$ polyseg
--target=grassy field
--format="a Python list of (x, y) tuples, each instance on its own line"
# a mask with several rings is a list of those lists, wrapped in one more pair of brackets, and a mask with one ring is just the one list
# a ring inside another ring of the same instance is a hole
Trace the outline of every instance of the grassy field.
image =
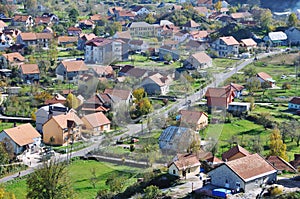
[[(135, 176), (139, 171), (139, 169), (131, 167), (115, 165), (110, 163), (106, 163), (94, 161), (89, 161), (77, 160), (72, 163), (69, 167), (69, 172), (77, 198), (83, 198), (85, 199), (94, 198), (99, 190), (109, 188), (105, 185), (105, 181), (110, 175), (114, 174), (126, 176), (127, 180), (125, 183), (128, 185), (133, 184), (136, 180)], [(9, 182), (5, 184), (6, 190), (10, 192), (14, 193), (17, 199), (26, 199), (26, 180), (24, 179), (22, 180)], [(98, 177), (99, 181), (97, 184), (96, 188), (93, 188), (89, 180), (90, 177), (92, 177), (91, 170), (93, 168), (95, 168), (97, 177)]]

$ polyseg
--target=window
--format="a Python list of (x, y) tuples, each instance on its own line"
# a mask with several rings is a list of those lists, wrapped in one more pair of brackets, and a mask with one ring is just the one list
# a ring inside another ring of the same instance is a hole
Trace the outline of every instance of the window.
[(188, 172), (189, 173), (191, 173), (191, 169), (189, 167)]
[(176, 174), (176, 170), (174, 168), (173, 170), (173, 174)]

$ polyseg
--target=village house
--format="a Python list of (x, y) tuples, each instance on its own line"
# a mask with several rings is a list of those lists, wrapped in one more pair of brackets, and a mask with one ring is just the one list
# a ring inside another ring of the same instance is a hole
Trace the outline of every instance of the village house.
[(179, 112), (178, 119), (180, 122), (180, 126), (192, 128), (193, 130), (198, 131), (208, 126), (208, 116), (205, 112), (195, 111), (184, 110), (180, 110)]
[(288, 108), (291, 109), (300, 110), (300, 97), (293, 97), (288, 103)]
[(124, 61), (128, 59), (128, 53), (129, 45), (120, 40), (109, 39), (97, 37), (93, 39), (86, 42), (85, 53), (85, 62), (88, 63), (107, 65), (115, 61)]
[(186, 50), (190, 52), (205, 51), (205, 50), (207, 46), (208, 45), (206, 45), (201, 42), (196, 40), (192, 40), (190, 39), (187, 43), (186, 41), (185, 48)]
[(185, 68), (190, 69), (194, 69), (199, 70), (207, 68), (212, 66), (212, 58), (208, 56), (205, 52), (197, 52), (189, 57), (183, 64)]
[(41, 136), (36, 130), (30, 123), (26, 123), (12, 128), (2, 130), (0, 134), (0, 141), (7, 145), (9, 144), (12, 146), (14, 154), (16, 155), (20, 154), (26, 150), (27, 149), (32, 149), (36, 146), (40, 146), (41, 142)]
[(95, 72), (96, 76), (102, 78), (102, 77), (109, 78), (113, 78), (115, 75), (115, 73), (112, 67), (113, 66), (107, 65), (109, 66), (105, 66), (97, 65), (98, 66), (93, 66), (92, 68)]
[(58, 93), (54, 93), (52, 98), (50, 99), (46, 99), (44, 103), (46, 105), (56, 104), (58, 103), (65, 104), (66, 102), (66, 98), (60, 94)]
[(9, 48), (15, 44), (13, 43), (15, 43), (13, 38), (10, 35), (3, 33), (0, 32), (0, 50), (2, 50), (2, 51)]
[(287, 39), (288, 39), (286, 34), (284, 32), (280, 31), (276, 32), (269, 32), (268, 35), (266, 35), (263, 39), (266, 43), (267, 46), (279, 46), (286, 45), (287, 43)]
[(239, 116), (243, 114), (247, 114), (250, 110), (251, 106), (251, 103), (245, 102), (232, 102), (228, 104), (228, 108), (227, 111), (231, 113), (235, 116)]
[(205, 7), (210, 8), (213, 6), (213, 1), (211, 0), (197, 0), (195, 1), (197, 6), (201, 6)]
[(199, 30), (201, 29), (201, 25), (197, 23), (193, 20), (191, 20), (187, 21), (183, 26), (182, 24), (182, 29), (185, 30), (190, 31)]
[(241, 158), (224, 163), (207, 173), (209, 177), (210, 175), (211, 180), (211, 184), (218, 187), (224, 187), (224, 188), (237, 191), (247, 192), (266, 184), (275, 183), (277, 179), (277, 170), (268, 162), (264, 158), (257, 154), (252, 154), (254, 155), (249, 155)]
[(170, 56), (171, 54), (172, 60), (179, 60), (180, 58), (180, 51), (179, 53), (178, 48), (167, 45), (164, 45), (160, 47), (159, 50), (159, 59), (161, 60), (165, 60), (165, 56), (169, 54)]
[(238, 52), (239, 46), (239, 42), (235, 40), (235, 38), (231, 36), (226, 36), (228, 37), (221, 37), (216, 40), (213, 44), (213, 48), (217, 51), (218, 55), (218, 56), (222, 57), (233, 56), (238, 55), (239, 51)]
[(78, 27), (72, 27), (74, 26), (70, 27), (67, 29), (67, 32), (70, 37), (71, 36), (77, 36), (81, 34), (82, 33), (82, 29)]
[(52, 24), (51, 17), (45, 16), (39, 16), (35, 17), (35, 25), (43, 25), (48, 26)]
[(25, 57), (23, 57), (20, 53), (16, 52), (12, 53), (2, 54), (0, 57), (0, 68), (2, 69), (6, 69), (12, 66), (19, 66), (25, 62)]
[(94, 33), (91, 33), (87, 34), (82, 34), (78, 35), (78, 40), (77, 49), (80, 50), (85, 50), (85, 46), (86, 42), (93, 39), (97, 37)]
[(57, 15), (53, 13), (44, 12), (41, 16), (44, 17), (49, 17), (52, 24), (58, 24), (59, 23), (59, 19)]
[(30, 15), (20, 15), (16, 14), (12, 19), (11, 24), (12, 26), (16, 26), (31, 27), (34, 25), (34, 20), (32, 16)]
[(229, 161), (230, 161), (244, 157), (250, 155), (250, 152), (249, 152), (245, 149), (239, 145), (237, 145), (233, 147), (227, 151), (222, 154), (222, 160), (226, 162)]
[(40, 108), (35, 112), (36, 118), (36, 128), (38, 132), (42, 133), (43, 124), (47, 121), (53, 116), (64, 114), (65, 114), (68, 112), (68, 108), (63, 105), (64, 104), (58, 103), (56, 104), (54, 104), (43, 106)]
[(128, 31), (118, 31), (111, 37), (114, 39), (120, 39), (126, 42), (129, 42), (132, 38), (130, 32), (131, 31), (126, 30)]
[(246, 51), (250, 52), (254, 50), (257, 46), (257, 44), (253, 39), (249, 38), (247, 39), (241, 39), (240, 46), (246, 50)]
[(190, 128), (173, 126), (169, 126), (162, 132), (159, 138), (159, 146), (162, 151), (162, 152), (170, 154), (181, 152), (179, 153), (186, 153), (188, 148), (189, 148), (193, 140), (193, 138), (200, 139), (200, 138), (196, 132)]
[(136, 15), (135, 13), (129, 10), (121, 10), (119, 11), (115, 11), (115, 17), (116, 21), (124, 22), (129, 21), (135, 20), (134, 19)]
[(40, 72), (39, 68), (37, 64), (21, 64), (19, 70), (20, 74), (20, 78), (21, 78), (23, 82), (28, 83), (30, 84), (34, 82), (38, 82), (40, 78)]
[(195, 176), (200, 173), (200, 168), (201, 164), (196, 156), (192, 154), (177, 154), (175, 158), (173, 160), (169, 165), (168, 168), (168, 172), (170, 175), (174, 175), (179, 177), (182, 178), (182, 177), (186, 178), (190, 177)]
[(109, 7), (107, 13), (107, 15), (112, 17), (115, 16), (115, 12), (118, 11), (120, 11), (124, 9), (121, 7)]
[(128, 42), (129, 46), (129, 47), (132, 52), (143, 52), (147, 51), (149, 47), (148, 43), (143, 40), (132, 40)]
[(89, 69), (87, 67), (84, 62), (85, 61), (79, 60), (75, 61), (63, 61), (57, 66), (56, 71), (56, 75), (58, 79), (62, 80), (77, 81), (80, 75), (82, 74)]
[(272, 88), (276, 87), (275, 83), (276, 81), (268, 74), (264, 72), (258, 72), (256, 76), (261, 83), (267, 82), (268, 83), (270, 88)]
[(56, 39), (58, 39), (58, 45), (64, 47), (69, 46), (67, 45), (73, 46), (73, 45), (77, 46), (78, 38), (79, 37), (73, 36), (60, 36)]
[(190, 39), (199, 41), (203, 42), (207, 42), (208, 41), (208, 37), (209, 33), (206, 31), (201, 31), (197, 30), (195, 31), (191, 31), (189, 37)]
[(73, 141), (77, 141), (81, 136), (81, 130), (83, 123), (81, 119), (72, 111), (68, 112), (70, 113), (53, 116), (46, 122), (44, 123), (43, 128), (43, 142), (46, 144), (62, 146), (63, 145), (67, 145), (73, 142)]
[(287, 35), (288, 43), (288, 44), (295, 45), (299, 46), (300, 44), (300, 29), (295, 27), (290, 27), (289, 29), (285, 30), (285, 34)]
[(266, 158), (267, 161), (277, 169), (277, 171), (281, 171), (282, 172), (284, 171), (289, 172), (296, 173), (297, 171), (292, 165), (280, 157), (278, 156), (270, 156)]
[(246, 11), (247, 12), (240, 12), (232, 13), (230, 16), (235, 20), (240, 23), (248, 22), (249, 21), (253, 21), (253, 17), (252, 14)]
[(133, 78), (138, 79), (142, 79), (146, 77), (147, 75), (148, 77), (148, 71), (144, 69), (140, 68), (137, 68), (133, 66), (128, 65), (124, 65), (126, 66), (122, 67), (118, 74), (120, 76), (124, 76)]
[(244, 91), (244, 86), (234, 83), (231, 83), (227, 85), (222, 88), (229, 89), (230, 89), (234, 92), (235, 98), (240, 98), (242, 95), (243, 89)]
[(176, 42), (181, 43), (183, 42), (189, 37), (189, 33), (187, 31), (183, 30), (184, 31), (179, 31), (174, 34), (174, 41), (178, 41)]
[(215, 108), (220, 109), (218, 108), (225, 109), (223, 108), (227, 109), (229, 104), (229, 103), (233, 102), (234, 97), (235, 97), (234, 93), (231, 89), (219, 88), (208, 88), (206, 92), (205, 96), (207, 100), (207, 105), (209, 109)]
[(106, 19), (106, 17), (105, 17), (101, 14), (95, 14), (91, 16), (90, 17), (89, 19), (94, 22), (95, 26), (96, 25), (102, 26), (105, 25), (104, 19)]
[(86, 114), (88, 114), (98, 112), (105, 112), (109, 111), (112, 106), (112, 105), (114, 102), (112, 98), (109, 94), (105, 93), (97, 93), (85, 101), (84, 102), (82, 106), (81, 111)]
[(94, 113), (86, 115), (80, 119), (83, 121), (84, 125), (83, 124), (83, 129), (85, 129), (93, 131), (93, 135), (98, 135), (103, 132), (107, 132), (110, 131), (110, 125), (111, 123), (109, 119), (101, 112), (98, 112)]
[(132, 22), (128, 24), (127, 23), (126, 28), (130, 31), (130, 35), (133, 37), (140, 37), (138, 38), (145, 37), (152, 37), (157, 35), (157, 27), (155, 25), (149, 24), (145, 22)]
[(133, 13), (138, 16), (145, 15), (149, 14), (150, 12), (146, 7), (142, 6), (134, 6), (134, 8), (132, 10)]
[(210, 12), (210, 11), (207, 7), (201, 6), (196, 6), (198, 7), (194, 7), (194, 10), (201, 16), (208, 17), (208, 16)]
[(93, 20), (87, 19), (85, 20), (83, 20), (79, 21), (79, 28), (84, 29), (94, 29), (95, 28), (95, 24)]
[(49, 48), (51, 40), (53, 39), (53, 34), (49, 33), (38, 33), (29, 32), (25, 33), (20, 33), (17, 37), (17, 39), (16, 43), (18, 44), (22, 44), (26, 46), (39, 46), (43, 48)]
[(127, 105), (128, 105), (133, 102), (133, 96), (131, 90), (119, 89), (115, 88), (111, 89), (107, 88), (108, 89), (105, 89), (103, 93), (106, 94), (108, 94), (114, 103), (123, 103)]
[(172, 81), (171, 77), (163, 75), (159, 73), (157, 73), (147, 77), (142, 81), (141, 85), (145, 90), (145, 92), (149, 95), (166, 95), (169, 91), (169, 87)]

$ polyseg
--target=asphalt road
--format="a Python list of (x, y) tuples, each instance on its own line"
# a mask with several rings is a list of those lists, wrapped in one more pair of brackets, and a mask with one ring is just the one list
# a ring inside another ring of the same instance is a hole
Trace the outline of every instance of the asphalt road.
[[(167, 114), (173, 111), (177, 111), (187, 106), (185, 101), (190, 100), (193, 105), (196, 101), (201, 99), (209, 87), (216, 87), (224, 81), (246, 66), (255, 60), (252, 58), (246, 60), (240, 64), (233, 70), (226, 73), (216, 74), (214, 76), (215, 80), (204, 88), (200, 90), (192, 95), (188, 96), (187, 99), (181, 99), (176, 102), (173, 106), (168, 109), (163, 109), (154, 111), (154, 113), (150, 116), (152, 117), (158, 114)], [(121, 137), (134, 135), (141, 131), (142, 125), (140, 124), (127, 124), (128, 131), (121, 135), (113, 137), (112, 140), (116, 140)], [(83, 156), (89, 152), (97, 149), (101, 146), (98, 141), (90, 146), (81, 150), (72, 153), (71, 157), (76, 157)], [(26, 170), (22, 171), (20, 176), (24, 176), (34, 172), (34, 169), (40, 167), (41, 163), (31, 167)], [(276, 52), (266, 53), (257, 56), (258, 60), (265, 57), (282, 53), (282, 51), (274, 51)], [(6, 182), (18, 177), (18, 173), (12, 175), (4, 177), (5, 178), (0, 179), (0, 183)], [(66, 161), (68, 157), (67, 157), (66, 153), (62, 155), (56, 156), (54, 158), (60, 161)], [(145, 121), (142, 127), (146, 129)]]

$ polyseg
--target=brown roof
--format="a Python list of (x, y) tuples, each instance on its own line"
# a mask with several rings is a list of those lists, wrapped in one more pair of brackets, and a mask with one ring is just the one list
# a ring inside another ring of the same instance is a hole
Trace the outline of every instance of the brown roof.
[(24, 40), (37, 40), (37, 37), (35, 33), (31, 32), (27, 32), (25, 33), (20, 33), (20, 35), (23, 41)]
[(241, 153), (246, 156), (250, 155), (250, 153), (245, 149), (239, 145), (237, 145), (233, 147), (227, 151), (222, 154), (222, 160), (226, 161), (226, 160), (230, 159), (230, 158), (238, 153)]
[(22, 71), (23, 74), (38, 74), (40, 73), (39, 68), (37, 64), (22, 64), (20, 67)]
[(173, 162), (178, 169), (181, 170), (185, 168), (200, 166), (201, 165), (198, 159), (195, 155), (191, 154), (177, 154), (177, 158), (179, 159)]
[(223, 87), (223, 88), (228, 89), (230, 89), (234, 91), (240, 91), (244, 89), (244, 86), (238, 84), (232, 83), (231, 83), (228, 85)]
[(141, 45), (145, 42), (142, 40), (133, 40), (129, 41), (129, 44), (134, 45), (142, 46)]
[(192, 57), (198, 61), (200, 63), (208, 63), (212, 61), (212, 58), (209, 56), (204, 52), (199, 52), (192, 55)]
[(285, 161), (285, 160), (278, 156), (269, 156), (269, 157), (265, 159), (270, 162), (276, 169), (282, 171), (297, 172), (297, 170), (289, 163)]
[(251, 38), (247, 38), (249, 39), (241, 39), (241, 42), (246, 46), (255, 46), (258, 44)]
[(104, 46), (113, 42), (113, 40), (99, 37), (96, 37), (86, 42), (86, 45), (97, 46)]
[(27, 15), (15, 15), (13, 19), (14, 21), (19, 22), (26, 22), (26, 20), (31, 16)]
[(257, 72), (257, 76), (266, 81), (270, 80), (271, 79), (273, 78), (268, 74), (264, 72), (259, 72), (258, 74)]
[(10, 62), (14, 62), (16, 60), (20, 62), (26, 61), (25, 60), (25, 58), (18, 52), (13, 52), (15, 53), (2, 54), (2, 56), (3, 56)]
[(289, 102), (289, 103), (298, 104), (300, 105), (300, 97), (293, 97)]
[(192, 123), (196, 124), (203, 115), (206, 117), (208, 117), (206, 113), (198, 111), (181, 110), (179, 111), (181, 112), (179, 112), (181, 116), (180, 119), (183, 122), (188, 123)]
[(36, 131), (36, 130), (30, 123), (26, 123), (13, 128), (3, 130), (14, 142), (20, 146), (25, 146), (25, 145), (33, 143), (35, 141), (32, 139), (37, 138), (42, 136)]
[(102, 20), (103, 16), (100, 14), (95, 14), (91, 16), (90, 15), (90, 20), (97, 21)]
[(240, 19), (248, 17), (251, 17), (253, 15), (251, 13), (247, 12), (238, 12), (236, 13), (232, 13), (231, 16), (233, 19)]
[(111, 14), (115, 13), (113, 12), (115, 11), (120, 11), (124, 8), (120, 7), (111, 7), (109, 8), (108, 9)]
[(114, 89), (105, 89), (104, 93), (108, 94), (114, 98), (118, 98), (122, 100), (127, 100), (129, 97), (131, 93), (131, 91), (130, 90)]
[(36, 33), (37, 40), (38, 39), (52, 39), (53, 38), (53, 34), (51, 33)]
[(85, 37), (86, 41), (88, 41), (96, 37), (97, 36), (93, 33), (88, 33), (90, 34), (80, 34), (80, 38), (84, 39)]
[(131, 39), (130, 31), (118, 31), (115, 33), (118, 38)]
[(35, 23), (38, 24), (43, 23), (47, 23), (47, 24), (51, 22), (51, 18), (49, 17), (45, 17), (41, 16), (43, 17), (36, 17), (35, 19)]
[(223, 161), (218, 158), (214, 156), (205, 160), (207, 160), (207, 162), (210, 162), (214, 164), (215, 163), (223, 163)]
[(83, 24), (89, 26), (90, 26), (94, 25), (94, 21), (93, 21), (89, 19), (85, 20), (78, 21), (80, 22), (78, 23)]
[(63, 61), (61, 62), (63, 66), (67, 69), (67, 72), (80, 71), (84, 71), (88, 70), (87, 66), (85, 65), (84, 61), (80, 60), (76, 61)]
[(208, 13), (208, 11), (207, 7), (194, 7), (195, 10), (200, 14), (204, 14)]
[(66, 30), (69, 31), (82, 31), (82, 29), (77, 27), (70, 27)]
[(231, 161), (225, 163), (228, 167), (242, 179), (247, 182), (248, 181), (255, 179), (256, 176), (262, 175), (268, 173), (275, 173), (276, 169), (267, 162), (264, 158), (257, 154), (252, 154), (254, 155), (250, 155)]
[(208, 37), (208, 32), (206, 31), (199, 31), (195, 30), (197, 31), (191, 31), (190, 34), (195, 38), (204, 38)]
[(75, 42), (79, 41), (78, 40), (78, 37), (70, 36), (61, 36), (59, 37), (58, 38), (58, 43)]
[(207, 97), (227, 97), (231, 94), (232, 94), (231, 90), (224, 88), (208, 88), (205, 95)]
[(213, 1), (212, 3), (212, 0), (198, 0), (197, 3), (200, 4), (205, 4), (212, 5)]
[(139, 78), (143, 77), (147, 72), (147, 70), (140, 68), (133, 68), (129, 70), (126, 72), (127, 77), (128, 76)]
[(98, 113), (88, 114), (90, 115), (86, 115), (82, 118), (85, 118), (88, 122), (93, 128), (101, 126), (108, 124), (110, 124), (111, 123), (109, 119), (101, 112), (96, 112)]
[(148, 77), (150, 79), (154, 82), (161, 87), (170, 83), (171, 82), (171, 78), (167, 77), (169, 76), (164, 76), (159, 73), (157, 73)]
[(183, 25), (183, 27), (195, 28), (201, 26), (193, 20), (189, 20), (186, 24)]
[(231, 45), (239, 45), (238, 41), (232, 36), (228, 36), (226, 37), (220, 37), (220, 38), (225, 44), (230, 46)]
[(131, 11), (122, 10), (118, 12), (119, 16), (122, 17), (135, 17), (135, 14)]
[(108, 75), (109, 74), (113, 74), (113, 68), (110, 66), (95, 66), (97, 67), (93, 67), (94, 71), (99, 75), (103, 75), (104, 74)]
[(77, 113), (72, 112), (68, 112), (70, 113), (54, 116), (49, 120), (53, 119), (62, 129), (68, 128), (67, 127), (67, 121), (70, 120), (75, 122), (77, 126), (78, 125), (82, 125), (83, 123), (81, 119), (75, 114)]

